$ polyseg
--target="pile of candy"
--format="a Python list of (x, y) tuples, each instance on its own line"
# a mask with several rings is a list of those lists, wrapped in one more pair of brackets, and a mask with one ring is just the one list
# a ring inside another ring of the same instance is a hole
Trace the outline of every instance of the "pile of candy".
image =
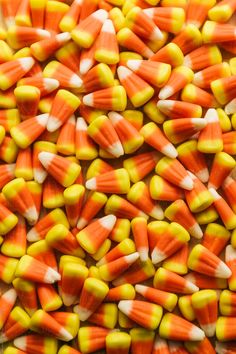
[(236, 291), (236, 112), (236, 0), (137, 0), (0, 0), (1, 9), (0, 30), (0, 266), (0, 341), (3, 354), (77, 354), (81, 353), (134, 354), (236, 354)]

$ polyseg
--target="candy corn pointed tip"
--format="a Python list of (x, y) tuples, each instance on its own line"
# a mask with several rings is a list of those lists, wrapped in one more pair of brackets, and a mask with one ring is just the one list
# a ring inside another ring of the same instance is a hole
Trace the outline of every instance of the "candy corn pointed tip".
[(60, 332), (60, 336), (63, 340), (67, 342), (68, 341), (72, 340), (73, 338), (73, 337), (65, 328), (61, 328)]
[(158, 205), (154, 207), (150, 213), (150, 217), (151, 216), (155, 219), (159, 220), (163, 220), (164, 218), (164, 214), (163, 209), (159, 206)]
[(203, 169), (202, 170), (197, 172), (198, 173), (195, 173), (198, 178), (199, 178), (201, 182), (205, 183), (208, 182), (209, 178), (209, 172), (207, 168)]
[(22, 58), (18, 59), (23, 69), (23, 70), (28, 71), (31, 69), (35, 62), (33, 58), (31, 57), (24, 57), (26, 58)]
[(154, 8), (149, 8), (141, 10), (144, 12), (142, 13), (145, 13), (148, 17), (153, 18), (154, 12)]
[(191, 331), (190, 334), (190, 336), (191, 340), (196, 341), (200, 341), (204, 339), (205, 337), (205, 333), (199, 328), (195, 326), (194, 326)]
[(172, 108), (174, 104), (174, 101), (170, 100), (158, 100), (157, 105), (157, 107), (161, 110), (168, 110)]
[(108, 115), (109, 118), (113, 124), (115, 124), (122, 120), (123, 118), (119, 113), (112, 111), (113, 112), (109, 112)]
[(35, 118), (37, 118), (38, 125), (39, 124), (44, 127), (46, 127), (48, 120), (49, 116), (50, 115), (46, 113), (44, 114), (39, 115)]
[(181, 187), (187, 190), (192, 190), (194, 185), (193, 181), (190, 176), (186, 176), (181, 182), (180, 185)]
[(153, 31), (150, 37), (151, 40), (156, 41), (163, 40), (164, 37), (162, 33), (158, 27), (156, 26)]
[(201, 239), (203, 236), (203, 232), (200, 226), (198, 225), (200, 224), (195, 223), (189, 230), (190, 234), (197, 239)]
[(152, 263), (155, 264), (156, 264), (164, 260), (166, 257), (165, 253), (164, 253), (156, 248), (154, 248), (154, 249), (151, 256), (152, 260)]
[(91, 107), (93, 106), (93, 100), (94, 102), (93, 98), (93, 94), (91, 93), (89, 94), (84, 96), (83, 99), (83, 104)]
[(85, 185), (87, 189), (92, 190), (96, 190), (97, 185), (96, 180), (96, 178), (94, 177), (92, 178), (87, 181), (86, 181)]
[(52, 268), (48, 267), (47, 271), (44, 278), (45, 282), (49, 284), (52, 284), (56, 282), (61, 280), (61, 275), (56, 271)]
[(118, 303), (118, 307), (120, 311), (127, 315), (131, 312), (132, 308), (132, 301), (130, 300), (123, 300)]
[(114, 34), (116, 33), (115, 30), (112, 20), (108, 19), (106, 19), (103, 25), (102, 30), (102, 31), (116, 35)]
[(49, 118), (47, 124), (47, 129), (49, 132), (53, 132), (57, 130), (61, 125), (61, 121), (56, 117), (51, 115), (49, 115)]
[(81, 217), (81, 219), (80, 217), (77, 224), (77, 228), (80, 230), (82, 230), (87, 224), (87, 220)]
[(146, 262), (148, 260), (149, 256), (148, 251), (149, 251), (147, 247), (141, 247), (140, 249), (139, 247), (138, 254), (139, 252), (139, 257), (141, 261), (142, 262)]
[(136, 253), (133, 253), (129, 255), (125, 256), (125, 258), (128, 264), (131, 264), (135, 262), (139, 257), (139, 253), (138, 252), (134, 252)]
[(174, 159), (175, 158), (178, 156), (178, 153), (174, 146), (170, 143), (167, 144), (167, 145), (162, 148), (161, 152), (165, 155), (169, 157)]
[(193, 84), (197, 86), (203, 84), (203, 76), (201, 72), (196, 73), (194, 75)]
[(158, 96), (160, 100), (165, 100), (173, 95), (174, 91), (173, 93), (173, 88), (170, 86), (167, 85), (161, 89), (159, 93), (159, 96)]
[(64, 32), (57, 35), (57, 40), (59, 43), (63, 43), (69, 41), (71, 38), (71, 36), (69, 32)]
[(215, 271), (215, 276), (219, 278), (228, 279), (232, 274), (231, 270), (229, 268), (224, 262), (220, 261), (220, 262), (216, 268)]
[(17, 294), (15, 290), (16, 289), (9, 289), (9, 290), (5, 292), (2, 296), (4, 296), (4, 297), (7, 301), (11, 303), (15, 303), (15, 302), (17, 298)]
[(107, 20), (109, 15), (107, 11), (103, 9), (101, 9), (97, 10), (97, 11), (93, 13), (93, 17), (100, 20), (103, 23)]
[(117, 219), (115, 215), (109, 214), (111, 215), (108, 215), (100, 219), (100, 222), (102, 226), (108, 230), (112, 230), (115, 224)]
[(13, 342), (16, 347), (22, 350), (26, 350), (27, 348), (27, 338), (26, 336), (22, 336), (20, 337), (19, 337), (15, 339), (14, 340)]
[(108, 152), (112, 154), (112, 155), (116, 157), (120, 157), (120, 156), (124, 155), (124, 150), (122, 145), (121, 142), (117, 141), (117, 142), (113, 144), (108, 148), (107, 149)]
[(137, 71), (139, 68), (142, 62), (142, 60), (128, 60), (126, 64), (130, 70), (131, 69), (133, 71)]
[(38, 157), (43, 166), (46, 168), (49, 166), (52, 161), (54, 157), (54, 153), (53, 155), (52, 153), (43, 151), (38, 154)]
[(199, 130), (203, 129), (207, 124), (206, 120), (201, 118), (192, 118), (192, 122), (196, 129), (197, 128)]
[(45, 180), (47, 176), (47, 175), (46, 171), (38, 169), (36, 169), (34, 168), (33, 174), (34, 172), (34, 177), (35, 181), (39, 183), (40, 184), (42, 184)]
[(44, 39), (49, 38), (51, 37), (51, 35), (49, 31), (44, 29), (39, 29), (38, 27), (37, 32), (37, 33), (40, 37), (41, 35), (41, 38), (46, 38)]
[(60, 84), (58, 80), (50, 78), (44, 78), (44, 89), (49, 92), (50, 92), (58, 88)]
[(194, 283), (193, 284), (189, 278), (187, 281), (186, 287), (187, 289), (190, 293), (194, 293), (199, 291), (199, 287), (197, 287)]
[(226, 262), (228, 262), (236, 260), (236, 250), (230, 245), (229, 244), (226, 248), (225, 254), (225, 258)]
[(215, 200), (217, 200), (221, 198), (217, 191), (213, 188), (210, 188), (209, 191), (212, 196), (214, 199)]
[(27, 234), (27, 240), (30, 242), (35, 242), (39, 240), (40, 238), (40, 237), (36, 230), (35, 229), (31, 229)]
[(82, 321), (86, 321), (92, 314), (93, 313), (89, 310), (81, 307), (82, 306), (76, 305), (74, 308), (74, 312), (79, 315), (80, 320)]
[(90, 69), (93, 65), (93, 63), (91, 59), (83, 59), (82, 61), (81, 59), (80, 66), (80, 73), (81, 75), (85, 75)]
[(119, 66), (117, 70), (117, 73), (120, 80), (125, 80), (129, 75), (130, 77), (131, 72), (130, 71), (127, 67), (123, 66)]
[(34, 224), (37, 220), (38, 218), (38, 214), (35, 206), (31, 206), (33, 207), (27, 209), (24, 214), (24, 216), (29, 222), (30, 223)]
[(70, 81), (70, 85), (74, 87), (72, 88), (78, 88), (82, 87), (83, 83), (82, 79), (77, 75), (75, 74), (71, 76)]
[(213, 324), (209, 324), (201, 325), (201, 327), (207, 337), (213, 337), (215, 335), (216, 325), (215, 323), (211, 323)]

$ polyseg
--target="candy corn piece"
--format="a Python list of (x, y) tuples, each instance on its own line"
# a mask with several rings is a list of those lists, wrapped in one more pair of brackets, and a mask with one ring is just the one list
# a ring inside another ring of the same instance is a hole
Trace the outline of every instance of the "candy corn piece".
[(194, 24), (196, 27), (200, 28), (201, 26), (204, 22), (207, 17), (208, 10), (212, 8), (215, 4), (216, 0), (212, 0), (207, 3), (201, 0), (191, 0), (189, 4), (188, 4), (186, 20), (187, 22), (187, 24)]
[(234, 229), (236, 224), (236, 215), (227, 203), (220, 195), (215, 189), (211, 188), (209, 190), (214, 200), (214, 206), (216, 209), (219, 215), (225, 226), (228, 230)]
[(26, 57), (26, 58), (17, 59), (12, 61), (1, 64), (0, 65), (0, 78), (1, 80), (0, 89), (4, 91), (11, 87), (12, 86), (20, 79), (31, 69), (34, 64), (34, 60), (30, 57)]
[(188, 68), (185, 66), (181, 66), (179, 67), (174, 69), (171, 74), (169, 79), (165, 86), (161, 88), (160, 92), (158, 97), (162, 100), (164, 100), (170, 97), (185, 87), (186, 84), (190, 83), (193, 79), (194, 74), (193, 74), (192, 70)]
[[(56, 281), (60, 280), (60, 274), (50, 267), (34, 258), (28, 255), (24, 255), (20, 260), (18, 265), (16, 271), (15, 275), (18, 277), (35, 282), (39, 282), (49, 284), (53, 283)], [(34, 273), (32, 273), (31, 269), (34, 269)]]
[(105, 348), (106, 346), (106, 338), (107, 336), (111, 331), (112, 330), (101, 327), (95, 327), (89, 326), (91, 327), (81, 327), (79, 330), (78, 335), (79, 347), (82, 352), (87, 353), (91, 353)]
[(161, 8), (155, 7), (157, 8), (145, 9), (143, 12), (147, 14), (161, 30), (173, 33), (175, 34), (181, 31), (182, 28), (185, 20), (185, 13), (183, 9), (179, 8)]
[(63, 302), (66, 306), (70, 306), (78, 301), (78, 296), (82, 290), (83, 284), (85, 280), (88, 275), (88, 269), (84, 266), (79, 264), (73, 263), (66, 263), (63, 267), (62, 271), (61, 290), (61, 294)]
[(105, 204), (107, 200), (107, 198), (105, 194), (97, 192), (92, 192), (88, 197), (83, 207), (77, 224), (77, 228), (81, 230), (82, 229), (86, 226), (89, 222), (99, 211)]
[[(50, 37), (50, 33), (46, 30), (42, 29), (23, 26), (12, 26), (8, 31), (7, 36), (7, 40), (9, 45), (14, 49), (19, 49), (30, 46), (33, 43), (41, 40)], [(32, 63), (31, 67), (33, 64), (33, 60), (31, 57)]]
[(207, 351), (207, 353), (211, 353), (214, 354), (215, 352), (215, 350), (210, 340), (206, 337), (205, 336), (204, 340), (203, 340), (199, 342), (185, 342), (184, 344), (189, 353), (197, 354), (202, 352)]
[(225, 180), (222, 185), (222, 187), (224, 194), (226, 197), (229, 203), (229, 204), (234, 212), (236, 211), (235, 205), (235, 197), (234, 199), (235, 194), (234, 193), (236, 184), (234, 179), (232, 177), (228, 176)]
[(139, 254), (141, 262), (142, 261), (147, 261), (148, 257), (149, 247), (147, 229), (147, 221), (145, 218), (137, 217), (132, 220), (131, 225), (132, 230), (136, 249)]
[(81, 211), (84, 194), (85, 191), (84, 187), (78, 184), (75, 184), (65, 189), (64, 193), (65, 204), (67, 217), (69, 222), (72, 227), (75, 227), (77, 224), (79, 216)]
[(45, 11), (44, 28), (51, 32), (52, 35), (56, 34), (60, 31), (59, 24), (64, 15), (68, 12), (69, 8), (70, 7), (66, 4), (60, 2), (55, 1), (48, 3), (46, 5)]
[(141, 354), (144, 349), (147, 354), (151, 354), (154, 342), (155, 333), (153, 331), (142, 328), (133, 328), (130, 330), (131, 342), (131, 353), (134, 354), (134, 353)]
[(27, 353), (32, 353), (34, 350), (36, 354), (41, 349), (46, 354), (50, 352), (53, 354), (56, 354), (58, 345), (57, 339), (49, 337), (46, 337), (35, 334), (32, 334), (28, 335), (19, 337), (14, 340), (14, 345), (18, 348), (22, 350), (29, 352)]
[(129, 191), (130, 187), (130, 182), (128, 172), (124, 169), (117, 169), (100, 175), (88, 180), (86, 183), (86, 188), (91, 190), (95, 190), (99, 192), (110, 193), (125, 194)]
[(71, 36), (75, 43), (84, 48), (90, 48), (93, 43), (101, 30), (103, 24), (106, 20), (108, 16), (108, 15), (107, 11), (101, 9), (94, 12), (86, 18), (81, 21), (80, 21), (79, 25), (74, 28), (71, 33)]
[(64, 213), (61, 209), (56, 209), (47, 214), (36, 223), (32, 229), (28, 231), (27, 236), (27, 240), (31, 242), (34, 242), (44, 238), (49, 230), (55, 225), (60, 223), (64, 225), (68, 228), (69, 228), (69, 224), (65, 214)]
[(234, 131), (231, 132), (227, 133), (226, 133), (222, 135), (223, 143), (223, 148), (224, 152), (228, 153), (229, 154), (233, 154), (234, 156), (236, 148), (235, 143), (235, 135), (236, 135)]
[(133, 72), (127, 68), (123, 66), (119, 66), (117, 70), (118, 76), (121, 83), (124, 87), (126, 91), (129, 98), (134, 106), (135, 107), (139, 107), (143, 105), (149, 101), (152, 97), (154, 94), (154, 89), (149, 85), (146, 82)]
[(130, 284), (124, 284), (117, 287), (115, 287), (109, 290), (107, 297), (106, 295), (106, 300), (108, 301), (112, 301), (129, 300), (133, 300), (135, 297), (135, 291), (134, 287)]
[(29, 281), (21, 279), (22, 278), (15, 278), (13, 281), (13, 285), (21, 304), (26, 312), (31, 316), (38, 308), (37, 297), (36, 288), (35, 284)]
[(118, 33), (117, 34), (117, 39), (119, 44), (124, 47), (139, 54), (148, 59), (152, 57), (154, 54), (150, 48), (146, 45), (144, 41), (143, 41), (132, 31), (129, 28), (125, 27), (121, 29), (120, 29)]
[(164, 114), (168, 116), (171, 119), (179, 119), (184, 117), (188, 117), (199, 118), (202, 116), (202, 110), (201, 106), (186, 102), (179, 101), (173, 100), (158, 100), (157, 105), (158, 109)]
[(113, 87), (108, 88), (101, 90), (99, 90), (84, 96), (83, 101), (84, 105), (98, 109), (107, 110), (122, 111), (126, 109), (127, 101), (126, 91), (125, 90), (123, 86), (118, 85)]
[(115, 280), (114, 280), (112, 285), (117, 286), (128, 283), (131, 284), (135, 284), (141, 282), (150, 278), (154, 275), (155, 271), (154, 267), (152, 263), (149, 258), (146, 262), (142, 262), (138, 259), (124, 274)]
[(177, 186), (187, 190), (192, 190), (193, 188), (193, 182), (191, 178), (187, 173), (187, 172), (181, 163), (176, 159), (172, 159), (168, 157), (162, 157), (164, 158), (160, 159), (156, 166), (155, 172), (165, 179), (170, 182)]
[(223, 316), (235, 316), (235, 301), (234, 303), (235, 297), (235, 293), (231, 291), (227, 290), (223, 290), (220, 295), (219, 303), (220, 311)]
[(115, 112), (109, 112), (108, 116), (112, 123), (119, 137), (123, 147), (125, 153), (128, 154), (132, 153), (139, 149), (142, 145), (144, 141), (143, 137), (142, 136), (138, 131), (127, 119), (123, 118), (123, 116)]
[(114, 329), (116, 325), (118, 318), (118, 309), (116, 304), (106, 303), (102, 303), (99, 307), (96, 311), (96, 312), (91, 315), (89, 319), (89, 322), (95, 324), (105, 327), (105, 328)]
[(4, 350), (4, 354), (25, 354), (25, 352), (21, 350), (14, 347), (9, 346)]
[(164, 315), (160, 324), (159, 331), (160, 336), (163, 338), (174, 340), (188, 341), (191, 340), (196, 341), (200, 341), (204, 339), (205, 335), (203, 331), (199, 328), (186, 320), (176, 315), (169, 313)]
[(76, 237), (78, 241), (82, 248), (84, 248), (88, 253), (93, 254), (97, 252), (99, 248), (109, 235), (114, 226), (116, 221), (116, 217), (113, 215), (108, 215), (104, 217), (92, 222), (86, 227), (77, 234)]
[(145, 218), (148, 219), (148, 216), (132, 204), (125, 199), (120, 197), (117, 195), (113, 194), (108, 200), (105, 207), (105, 214), (113, 214), (119, 218), (125, 218), (132, 219), (132, 218), (140, 216)]
[(58, 269), (55, 255), (52, 248), (50, 247), (49, 246), (45, 240), (41, 240), (37, 242), (36, 242), (28, 247), (27, 250), (27, 254), (31, 256), (41, 262), (47, 265), (52, 268), (56, 271)]
[(207, 337), (213, 337), (215, 333), (217, 317), (218, 313), (218, 302), (217, 295), (215, 290), (202, 290), (192, 295), (192, 304), (197, 320), (201, 327)]
[(194, 188), (190, 191), (185, 191), (185, 195), (186, 201), (189, 207), (189, 208), (193, 213), (200, 212), (208, 208), (213, 202), (213, 198), (212, 196), (203, 183), (194, 175), (190, 172), (189, 173), (194, 183)]
[(81, 321), (86, 321), (96, 310), (102, 302), (108, 293), (109, 289), (107, 285), (102, 281), (98, 279), (92, 278), (87, 278), (84, 283), (81, 294), (80, 299), (80, 304), (74, 307), (74, 312), (78, 313)]
[(76, 89), (81, 87), (82, 85), (82, 81), (79, 76), (66, 66), (56, 61), (52, 61), (48, 63), (48, 65), (44, 68), (43, 75), (44, 77), (53, 79), (59, 81), (60, 85), (64, 87), (65, 88), (74, 88)]
[(16, 306), (10, 313), (6, 322), (1, 331), (0, 339), (0, 343), (3, 343), (11, 340), (19, 336), (25, 332), (29, 329), (31, 320), (27, 313), (20, 307)]
[(39, 300), (41, 306), (44, 311), (54, 311), (60, 308), (63, 304), (61, 297), (58, 294), (53, 285), (49, 284), (37, 284), (37, 292)]
[(64, 187), (68, 187), (73, 184), (79, 175), (81, 170), (81, 168), (78, 164), (58, 155), (48, 152), (41, 152), (37, 155), (40, 161), (49, 174), (59, 183)]
[(177, 157), (177, 152), (175, 148), (165, 136), (158, 126), (153, 122), (150, 122), (145, 125), (141, 128), (140, 132), (143, 136), (146, 143), (147, 143), (165, 155), (169, 157), (175, 159), (173, 158)]
[(130, 69), (147, 82), (151, 85), (158, 87), (161, 87), (165, 85), (165, 84), (168, 80), (171, 73), (170, 66), (169, 64), (155, 62), (143, 60), (128, 60), (127, 63), (128, 68)]
[(69, 119), (70, 117), (76, 110), (79, 106), (80, 102), (79, 98), (68, 91), (64, 90), (59, 90), (56, 95), (53, 101), (48, 120), (47, 125), (47, 130), (51, 132), (53, 132), (58, 129), (61, 125), (63, 125), (65, 121)]
[(162, 314), (163, 313), (162, 308), (158, 305), (144, 301), (134, 300), (123, 300), (119, 302), (118, 307), (121, 312), (122, 312), (132, 320), (139, 324), (141, 326), (148, 329), (153, 330), (157, 328), (161, 320)]
[(75, 152), (75, 126), (76, 122), (73, 114), (65, 123), (62, 127), (59, 134), (57, 141), (57, 151), (62, 154), (67, 155), (73, 155)]
[(32, 54), (35, 58), (41, 62), (45, 61), (46, 60), (55, 53), (56, 49), (57, 50), (65, 44), (71, 39), (70, 35), (68, 32), (64, 32), (56, 35), (50, 38), (48, 38), (32, 44), (30, 48)]
[(235, 75), (223, 78), (212, 81), (211, 86), (212, 91), (215, 97), (219, 103), (224, 104), (228, 103), (230, 101), (235, 98), (235, 89), (236, 77)]
[(188, 139), (193, 135), (199, 131), (201, 131), (207, 124), (207, 123), (204, 119), (200, 118), (184, 118), (182, 119), (177, 119), (165, 121), (163, 125), (163, 129), (166, 136), (173, 144), (177, 144), (182, 142)]
[(233, 157), (224, 152), (220, 152), (215, 155), (212, 166), (208, 183), (208, 187), (211, 188), (218, 189), (222, 184), (226, 177), (228, 176), (235, 166), (235, 161)]
[(203, 42), (206, 43), (216, 43), (221, 42), (234, 41), (236, 36), (235, 31), (235, 26), (228, 24), (220, 24), (213, 21), (206, 21), (204, 25), (202, 30), (202, 34)]
[(10, 129), (10, 133), (12, 137), (16, 143), (20, 148), (24, 149), (26, 148), (36, 140), (42, 133), (46, 128), (46, 127), (48, 120), (48, 114), (41, 114), (43, 115), (36, 116), (28, 119), (22, 122), (18, 125)]
[[(235, 317), (225, 317), (221, 316), (223, 317), (218, 317), (218, 319), (216, 325), (216, 336), (219, 341), (227, 341), (234, 340), (235, 338), (234, 330), (236, 322), (235, 321)], [(234, 352), (234, 347), (233, 350)]]
[(17, 154), (18, 152), (18, 148), (14, 140), (11, 138), (7, 136), (5, 136), (1, 145), (0, 146), (0, 159), (9, 164), (10, 164), (16, 161)]
[(125, 21), (126, 26), (136, 34), (147, 40), (161, 40), (163, 37), (162, 33), (152, 20), (148, 17), (146, 13), (142, 11), (139, 7), (134, 7), (127, 13), (126, 18), (126, 23)]
[(39, 141), (35, 143), (33, 147), (33, 159), (32, 164), (33, 162), (33, 167), (34, 179), (39, 183), (43, 183), (46, 178), (47, 174), (46, 170), (43, 167), (41, 163), (38, 158), (38, 156), (39, 152), (44, 151), (54, 153), (56, 153), (56, 147), (53, 143), (44, 141)]
[(209, 89), (211, 86), (211, 82), (221, 78), (228, 77), (230, 76), (230, 68), (228, 64), (229, 63), (223, 62), (222, 63), (216, 64), (208, 67), (194, 74), (194, 77), (193, 82), (195, 85), (204, 89)]
[(44, 26), (44, 17), (46, 4), (46, 0), (41, 1), (35, 0), (31, 0), (29, 1), (30, 7), (30, 9), (32, 26), (38, 28), (43, 28)]
[(54, 248), (62, 253), (76, 256), (80, 257), (84, 257), (84, 253), (73, 234), (62, 224), (58, 224), (54, 226), (53, 226), (47, 234), (45, 238), (46, 242), (48, 243), (50, 247)]
[(206, 113), (204, 120), (205, 118), (207, 122), (207, 123), (206, 127), (201, 131), (198, 140), (198, 150), (204, 153), (215, 153), (219, 152), (223, 149), (222, 134), (222, 133), (219, 121), (218, 115), (215, 109), (209, 109)]
[(22, 177), (23, 178), (27, 181), (31, 181), (33, 178), (32, 156), (31, 148), (29, 146), (28, 148), (19, 150), (19, 151), (16, 162), (15, 169), (15, 176), (18, 178)]
[(63, 17), (59, 25), (61, 31), (64, 32), (71, 32), (76, 26), (79, 19), (83, 2), (81, 0), (77, 0), (72, 3), (70, 8)]
[(170, 354), (168, 345), (166, 340), (161, 338), (157, 335), (156, 335), (153, 347), (153, 351), (152, 354)]
[(230, 277), (231, 275), (231, 271), (227, 265), (222, 261), (214, 254), (206, 248), (200, 244), (196, 245), (196, 247), (195, 245), (189, 255), (188, 261), (188, 265), (189, 269), (196, 271), (199, 273), (204, 274), (211, 277), (226, 278), (226, 279)]
[(99, 146), (107, 151), (116, 157), (118, 157), (124, 154), (124, 151), (121, 143), (115, 129), (114, 128), (110, 120), (105, 116), (101, 116), (97, 118), (89, 125), (87, 132), (88, 131), (89, 136), (99, 145)]
[(177, 187), (173, 185), (161, 177), (156, 175), (151, 178), (149, 187), (151, 198), (155, 200), (161, 200), (174, 201), (183, 197), (183, 194), (181, 190)]
[(129, 173), (130, 179), (133, 183), (135, 183), (141, 180), (153, 170), (159, 158), (158, 159), (158, 154), (154, 152), (146, 152), (148, 153), (138, 154), (128, 159), (124, 160), (123, 165), (124, 167), (127, 171)]
[(85, 118), (80, 117), (78, 118), (77, 119), (76, 125), (75, 146), (75, 150), (76, 156), (78, 159), (85, 160), (91, 160), (97, 157), (97, 150), (93, 142), (89, 136), (88, 137), (87, 129), (87, 125), (84, 119)]
[(17, 86), (32, 86), (36, 87), (40, 90), (41, 96), (41, 98), (47, 95), (58, 88), (59, 86), (59, 81), (55, 79), (49, 78), (38, 77), (32, 76), (34, 77), (27, 77), (22, 79), (18, 81)]
[(223, 226), (215, 223), (211, 223), (209, 224), (208, 224), (204, 232), (204, 235), (202, 241), (202, 245), (212, 252), (218, 256), (225, 247), (230, 237), (230, 232)]
[(184, 57), (183, 53), (179, 47), (174, 43), (169, 43), (163, 47), (154, 54), (150, 59), (152, 61), (161, 62), (169, 64), (174, 67), (175, 67), (179, 66), (183, 64)]
[(14, 92), (16, 99), (17, 104), (21, 118), (24, 120), (31, 118), (37, 115), (39, 101), (40, 99), (40, 91), (37, 87), (29, 86), (18, 86), (14, 91)]
[(14, 229), (9, 232), (4, 238), (4, 239), (3, 243), (1, 247), (1, 251), (4, 255), (17, 258), (23, 256), (26, 252), (26, 227), (24, 219), (20, 216), (18, 216), (18, 222)]
[(0, 312), (0, 328), (2, 329), (10, 313), (13, 308), (16, 301), (17, 295), (16, 291), (13, 289), (9, 289), (9, 290), (3, 293), (0, 298), (0, 305), (1, 303)]
[(235, 291), (234, 288), (235, 290), (235, 249), (230, 245), (229, 244), (226, 248), (225, 256), (225, 260), (227, 265), (230, 269), (232, 273), (231, 277), (228, 280), (228, 286), (230, 290)]
[(4, 187), (4, 185), (11, 181), (13, 178), (14, 180), (15, 172), (15, 164), (4, 164), (0, 166), (0, 188)]
[[(114, 86), (114, 77), (112, 72), (110, 68), (107, 64), (101, 63), (99, 63), (99, 64), (95, 66), (86, 73), (83, 78), (83, 85), (81, 89), (81, 91), (88, 92), (98, 91), (99, 90)], [(84, 116), (82, 111), (80, 115)]]
[(235, 342), (222, 343), (217, 341), (216, 342), (215, 348), (217, 353), (222, 354), (231, 354), (229, 353), (236, 349), (235, 344)]
[(224, 289), (227, 287), (227, 283), (226, 279), (220, 278), (216, 278), (198, 273), (196, 272), (192, 272), (185, 276), (186, 280), (193, 282), (196, 285), (200, 287), (198, 288), (205, 289), (210, 289), (208, 288), (215, 289)]
[(233, 14), (235, 10), (235, 5), (233, 1), (231, 0), (222, 0), (213, 7), (208, 11), (208, 16), (212, 21), (221, 22), (227, 22)]
[(70, 69), (75, 73), (79, 73), (80, 61), (80, 49), (72, 40), (64, 45), (54, 53), (57, 60)]
[(119, 51), (118, 46), (115, 29), (113, 23), (110, 19), (107, 19), (103, 24), (98, 38), (96, 42), (96, 48), (95, 52), (94, 57), (96, 61), (108, 64), (115, 64), (119, 62)]
[(162, 266), (166, 269), (174, 272), (178, 274), (183, 275), (187, 273), (188, 271), (187, 262), (188, 258), (189, 250), (188, 244), (186, 244), (180, 248), (180, 250), (171, 256), (163, 262)]
[(220, 64), (222, 61), (222, 56), (220, 51), (218, 47), (213, 45), (204, 45), (194, 50), (184, 57), (184, 65), (185, 65), (195, 71), (210, 67), (216, 64)]
[(146, 286), (137, 284), (135, 287), (136, 292), (141, 295), (146, 299), (163, 307), (168, 311), (172, 312), (177, 303), (177, 299), (178, 299), (176, 294), (166, 292), (156, 289)]
[(218, 107), (218, 104), (215, 99), (213, 95), (206, 91), (192, 84), (187, 84), (183, 89), (181, 94), (181, 98), (183, 101), (195, 104), (200, 105), (204, 108), (207, 108)]
[(48, 334), (50, 334), (55, 337), (64, 341), (69, 341), (73, 338), (71, 334), (61, 325), (51, 316), (46, 312), (45, 311), (40, 309), (35, 312), (31, 318), (30, 324), (30, 328), (36, 332), (40, 333), (45, 331), (46, 330)]
[(168, 292), (178, 293), (183, 294), (191, 294), (197, 292), (199, 289), (196, 285), (177, 274), (173, 272), (160, 267), (157, 271), (154, 277), (153, 284), (155, 288)]
[(36, 222), (38, 218), (38, 214), (34, 202), (33, 198), (30, 192), (27, 187), (26, 183), (23, 178), (18, 178), (13, 180), (5, 185), (2, 191), (7, 200), (13, 205), (15, 209), (29, 221), (29, 223), (34, 223)]
[(124, 354), (128, 354), (131, 342), (131, 336), (128, 334), (124, 332), (114, 332), (109, 334), (108, 334), (106, 338), (106, 352), (109, 354), (119, 354), (117, 353)]
[(166, 231), (165, 238), (162, 237), (158, 238), (155, 246), (152, 252), (152, 264), (156, 264), (162, 261), (170, 256), (180, 249), (181, 247), (189, 241), (190, 237), (188, 233), (183, 227), (176, 223), (171, 223), (167, 229)]
[(18, 109), (9, 109), (5, 110), (1, 110), (0, 115), (0, 125), (3, 126), (6, 132), (9, 132), (11, 128), (19, 124), (20, 122), (20, 117)]
[(136, 252), (125, 256), (121, 257), (113, 261), (106, 264), (102, 265), (99, 267), (99, 271), (101, 278), (105, 281), (111, 281), (117, 278), (129, 268), (139, 257), (139, 256), (138, 252)]

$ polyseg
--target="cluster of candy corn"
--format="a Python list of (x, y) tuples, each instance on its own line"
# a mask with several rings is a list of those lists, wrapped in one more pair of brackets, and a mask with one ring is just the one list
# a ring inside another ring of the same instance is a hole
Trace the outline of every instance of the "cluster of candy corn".
[(236, 36), (236, 0), (0, 0), (0, 298), (0, 351), (4, 354), (79, 354), (94, 353), (121, 354), (236, 354)]

